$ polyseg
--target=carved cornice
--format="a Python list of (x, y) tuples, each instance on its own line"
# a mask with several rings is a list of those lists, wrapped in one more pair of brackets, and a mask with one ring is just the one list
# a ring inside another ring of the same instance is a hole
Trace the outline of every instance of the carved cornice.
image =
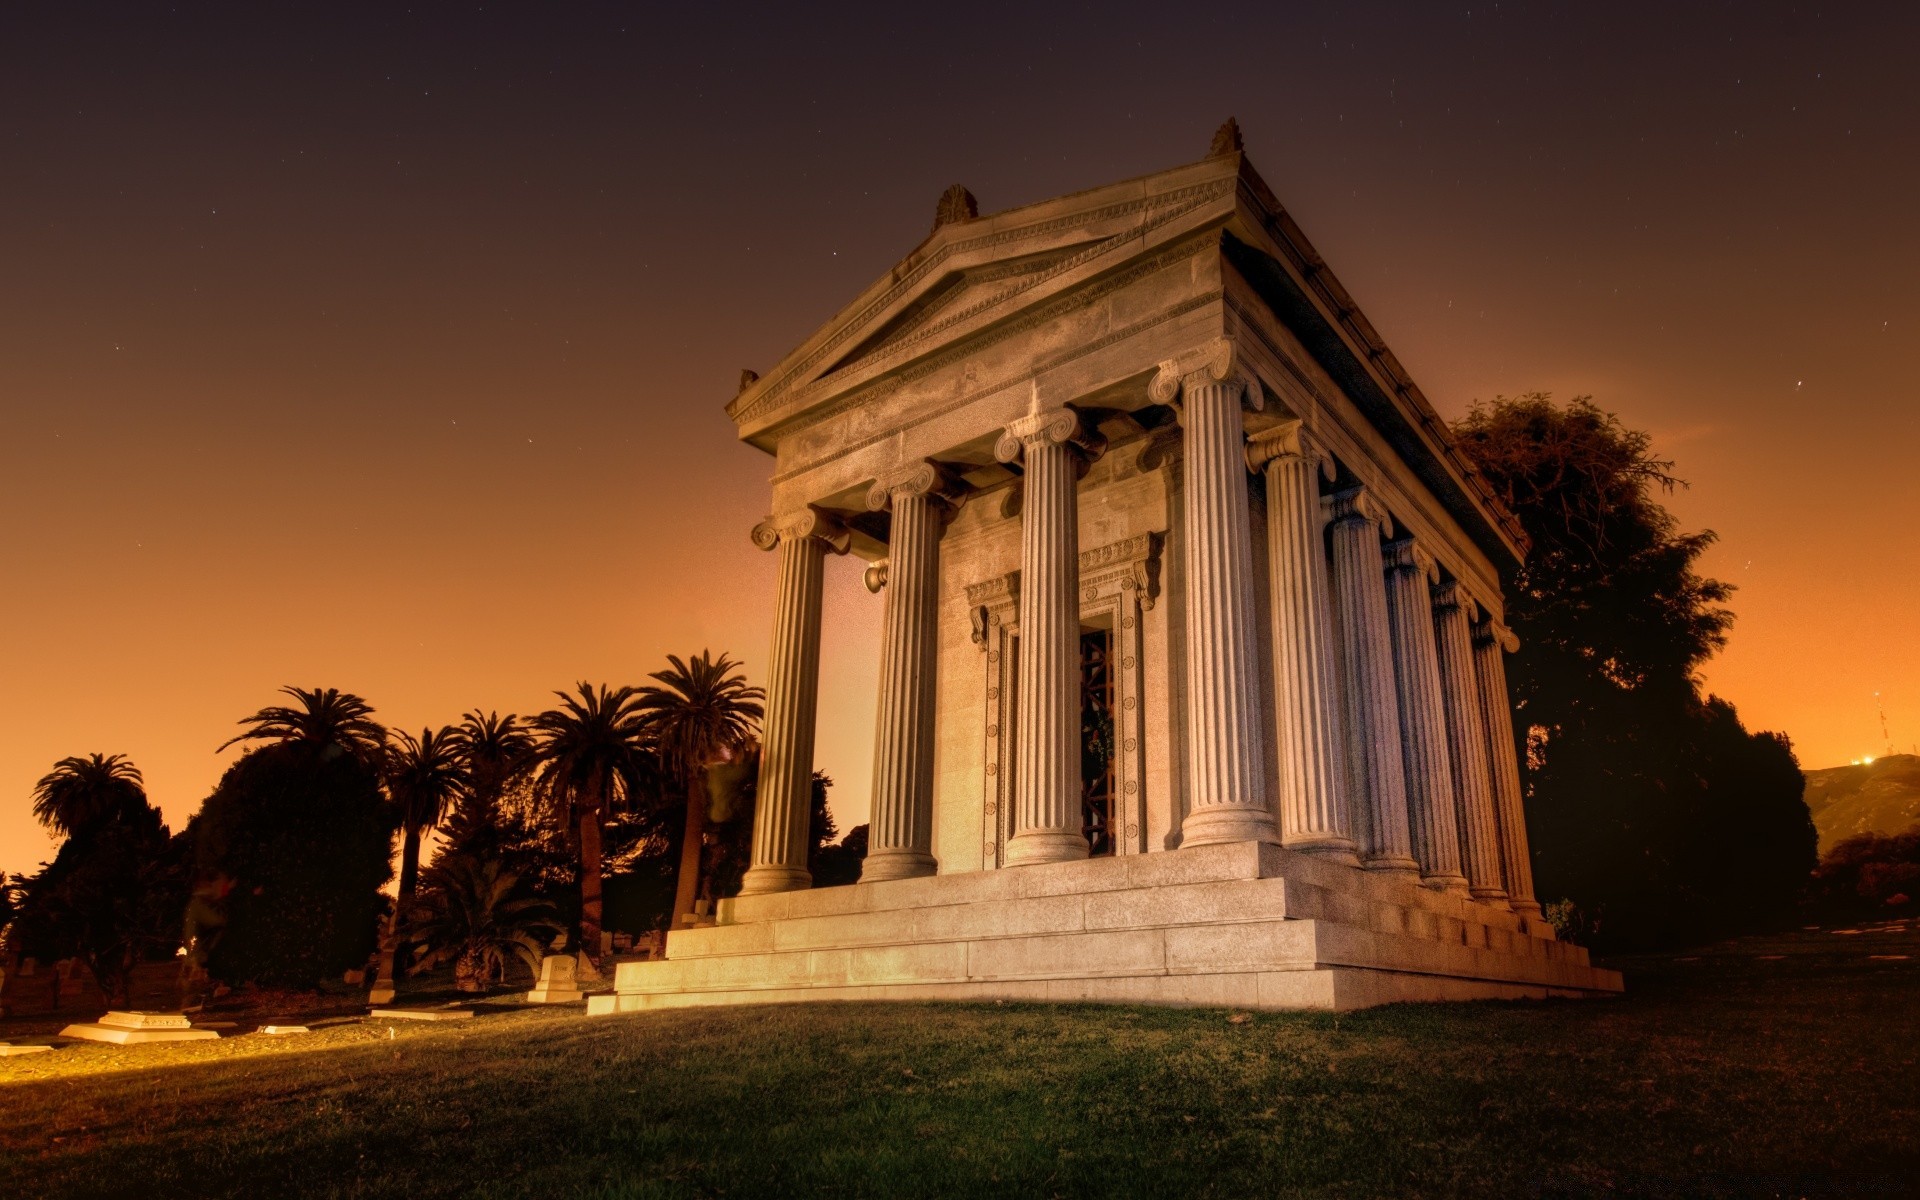
[(766, 518), (752, 529), (750, 536), (755, 545), (764, 550), (772, 550), (783, 542), (807, 539), (817, 540), (824, 549), (837, 554), (847, 553), (851, 543), (851, 533), (838, 518), (823, 510), (810, 506), (799, 512)]
[[(1165, 532), (1148, 532), (1080, 552), (1077, 586), (1084, 599), (1093, 600), (1108, 589), (1134, 595), (1143, 610), (1152, 610), (1158, 597), (1162, 554), (1165, 543)], [(1003, 622), (1009, 613), (1017, 610), (1020, 590), (1020, 571), (1014, 571), (966, 586), (966, 593), (974, 642), (985, 648), (989, 629)]]
[(1473, 642), (1476, 647), (1497, 643), (1507, 653), (1517, 652), (1520, 645), (1518, 637), (1506, 626), (1486, 614), (1472, 626)]
[(1189, 389), (1214, 384), (1223, 384), (1233, 390), (1248, 407), (1258, 410), (1264, 407), (1264, 391), (1258, 381), (1246, 369), (1233, 338), (1222, 337), (1159, 364), (1157, 373), (1149, 386), (1150, 397), (1157, 403), (1173, 406), (1180, 411), (1182, 398)]
[(1083, 467), (1097, 460), (1106, 450), (1106, 438), (1083, 421), (1079, 413), (1067, 406), (1033, 413), (1010, 422), (996, 443), (995, 454), (999, 462), (1008, 463), (1024, 460), (1029, 448), (1041, 445), (1067, 445), (1076, 450)]
[(1384, 551), (1384, 563), (1386, 571), (1416, 571), (1431, 584), (1438, 583), (1440, 576), (1437, 561), (1411, 537), (1403, 537), (1388, 543)]
[(869, 488), (866, 499), (868, 509), (880, 512), (891, 507), (897, 496), (928, 496), (940, 507), (950, 508), (957, 505), (967, 492), (967, 485), (948, 468), (932, 460), (923, 460), (881, 476)]
[(1249, 468), (1258, 473), (1269, 463), (1278, 460), (1311, 459), (1316, 461), (1324, 479), (1330, 483), (1335, 480), (1337, 470), (1333, 457), (1305, 428), (1303, 422), (1295, 420), (1250, 434), (1245, 451)]
[(1016, 571), (968, 585), (967, 597), (969, 605), (1017, 604), (1019, 589), (1019, 572)]
[[(1096, 258), (1115, 247), (1137, 241), (1143, 235), (1235, 191), (1238, 181), (1226, 178), (1134, 198), (1096, 209), (1004, 229), (976, 237), (952, 240), (940, 246), (838, 328), (816, 348), (772, 380), (746, 404), (729, 408), (729, 415), (739, 424), (751, 423), (804, 398), (805, 387), (795, 391), (795, 382), (855, 337), (865, 334), (876, 318), (933, 277), (942, 273), (949, 260), (958, 256), (1164, 206), (1164, 210), (1137, 226), (1100, 240), (1019, 286), (991, 297), (981, 307), (999, 304)], [(969, 315), (971, 311), (955, 314), (945, 325)]]
[(1340, 492), (1325, 500), (1329, 507), (1329, 519), (1336, 523), (1347, 521), (1363, 521), (1377, 525), (1383, 536), (1390, 538), (1394, 536), (1394, 525), (1390, 514), (1373, 496), (1370, 490), (1364, 487), (1353, 487)]

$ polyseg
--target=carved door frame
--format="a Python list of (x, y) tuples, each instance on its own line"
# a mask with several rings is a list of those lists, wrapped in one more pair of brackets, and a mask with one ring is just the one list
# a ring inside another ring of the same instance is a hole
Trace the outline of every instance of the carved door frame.
[[(1157, 603), (1163, 533), (1147, 533), (1082, 552), (1079, 557), (1080, 624), (1112, 630), (1115, 690), (1115, 855), (1146, 852), (1146, 820), (1142, 617)], [(983, 764), (983, 869), (999, 868), (1012, 833), (1014, 727), (1016, 711), (1019, 571), (971, 584), (966, 591), (973, 639), (985, 655), (985, 730)]]

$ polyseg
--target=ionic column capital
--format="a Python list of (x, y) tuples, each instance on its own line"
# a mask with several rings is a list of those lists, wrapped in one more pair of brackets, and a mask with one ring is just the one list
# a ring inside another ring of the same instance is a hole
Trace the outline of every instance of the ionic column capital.
[(941, 508), (953, 508), (968, 490), (966, 484), (947, 467), (932, 460), (922, 460), (879, 476), (867, 491), (866, 504), (871, 511), (889, 510), (898, 497), (924, 496)]
[(1477, 648), (1496, 643), (1507, 653), (1514, 653), (1520, 648), (1520, 642), (1517, 636), (1507, 627), (1487, 614), (1483, 614), (1472, 626), (1473, 643)]
[(851, 534), (837, 517), (809, 505), (799, 512), (768, 517), (753, 528), (750, 536), (755, 545), (766, 552), (774, 549), (783, 542), (810, 539), (818, 541), (823, 549), (838, 554), (847, 553), (851, 543)]
[(1406, 571), (1416, 572), (1430, 584), (1437, 584), (1440, 577), (1437, 561), (1410, 536), (1400, 538), (1388, 543), (1384, 552), (1384, 565), (1387, 572)]
[(995, 454), (999, 462), (1010, 463), (1023, 460), (1031, 448), (1064, 444), (1077, 452), (1084, 465), (1097, 460), (1106, 449), (1106, 438), (1095, 429), (1088, 428), (1077, 411), (1067, 406), (1033, 413), (1010, 422), (996, 443)]
[(1261, 472), (1268, 463), (1278, 460), (1309, 460), (1314, 462), (1327, 482), (1332, 483), (1336, 477), (1336, 468), (1333, 457), (1305, 428), (1303, 422), (1294, 420), (1249, 434), (1246, 449), (1247, 466), (1254, 472)]
[(1432, 584), (1430, 591), (1433, 607), (1437, 613), (1450, 613), (1457, 609), (1464, 609), (1469, 624), (1479, 619), (1480, 611), (1478, 604), (1457, 580), (1450, 579)]
[(1384, 536), (1393, 538), (1395, 530), (1391, 516), (1366, 486), (1348, 488), (1324, 500), (1329, 509), (1329, 518), (1333, 523), (1364, 522), (1376, 525)]
[(878, 594), (888, 583), (890, 566), (888, 559), (880, 559), (870, 564), (863, 573), (863, 583), (869, 593)]
[(1258, 381), (1245, 367), (1234, 338), (1221, 337), (1195, 349), (1161, 362), (1149, 387), (1149, 395), (1155, 403), (1173, 406), (1178, 410), (1185, 391), (1193, 388), (1223, 383), (1234, 391), (1247, 407), (1258, 410), (1264, 407), (1264, 392)]

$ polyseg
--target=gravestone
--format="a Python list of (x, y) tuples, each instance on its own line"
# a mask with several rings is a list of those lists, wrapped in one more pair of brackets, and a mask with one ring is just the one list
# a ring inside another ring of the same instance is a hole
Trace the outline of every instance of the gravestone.
[(569, 955), (549, 955), (543, 959), (539, 978), (534, 988), (527, 993), (527, 1002), (536, 1004), (569, 1003), (582, 999), (583, 993), (577, 986), (577, 959)]
[(184, 1014), (176, 1012), (116, 1011), (107, 1012), (98, 1022), (68, 1025), (59, 1033), (62, 1037), (119, 1044), (139, 1044), (152, 1042), (217, 1039), (219, 1034), (209, 1029), (195, 1029)]

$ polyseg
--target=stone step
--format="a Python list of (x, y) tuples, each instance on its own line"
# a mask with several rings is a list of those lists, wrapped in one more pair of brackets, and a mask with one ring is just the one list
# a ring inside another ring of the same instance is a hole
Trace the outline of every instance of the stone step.
[(1415, 903), (1419, 897), (1396, 896), (1402, 903), (1371, 900), (1355, 892), (1339, 892), (1286, 877), (1247, 878), (1025, 897), (951, 901), (951, 891), (972, 898), (980, 890), (963, 885), (946, 892), (933, 884), (951, 878), (964, 884), (967, 877), (936, 877), (916, 881), (923, 896), (950, 901), (913, 908), (884, 908), (824, 915), (807, 915), (673, 931), (667, 942), (667, 961), (714, 957), (1113, 930), (1232, 924), (1290, 917), (1333, 921), (1374, 932), (1426, 939), (1450, 945), (1586, 965), (1585, 949), (1541, 938), (1478, 919), (1477, 904), (1458, 909), (1468, 920)]
[(1003, 1001), (1120, 1003), (1256, 1009), (1309, 1009), (1346, 1011), (1385, 1003), (1408, 1002), (1534, 999), (1591, 996), (1590, 989), (1427, 976), (1344, 967), (1331, 968), (1272, 972), (1224, 972), (1202, 976), (1154, 975), (983, 981), (931, 981), (789, 988), (695, 990), (608, 994), (589, 997), (590, 1016), (692, 1006), (837, 1001)]
[(1013, 980), (1294, 971), (1340, 966), (1574, 989), (1615, 990), (1618, 977), (1575, 962), (1314, 920), (1280, 919), (1024, 934), (993, 933), (971, 938), (808, 949), (772, 950), (619, 964), (616, 993), (800, 990), (899, 984), (989, 983)]

